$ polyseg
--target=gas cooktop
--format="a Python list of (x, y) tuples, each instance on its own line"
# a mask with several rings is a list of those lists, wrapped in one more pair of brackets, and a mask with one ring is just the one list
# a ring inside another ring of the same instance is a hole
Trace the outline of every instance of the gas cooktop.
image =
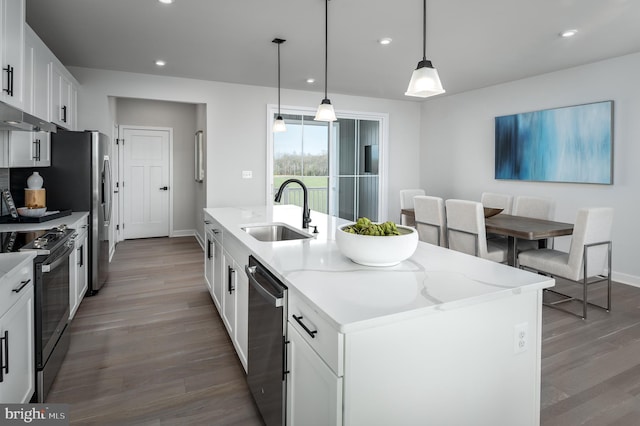
[(0, 233), (0, 253), (5, 253), (23, 251), (36, 251), (39, 255), (48, 254), (63, 244), (73, 234), (74, 230), (67, 228), (67, 225), (61, 225), (57, 227), (45, 230), (22, 231), (4, 232)]

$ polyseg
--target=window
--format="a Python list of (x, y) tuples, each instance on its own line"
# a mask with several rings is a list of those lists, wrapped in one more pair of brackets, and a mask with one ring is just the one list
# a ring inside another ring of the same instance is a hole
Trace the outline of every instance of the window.
[[(309, 205), (311, 209), (353, 221), (365, 216), (375, 221), (381, 220), (381, 212), (386, 210), (384, 160), (387, 114), (337, 113), (338, 119), (335, 123), (317, 122), (313, 120), (314, 111), (303, 109), (281, 111), (288, 130), (282, 133), (271, 133), (271, 126), (276, 114), (275, 107), (270, 106), (267, 113), (269, 137), (268, 174), (268, 203), (272, 203), (275, 194), (282, 183), (288, 178), (297, 178), (304, 182), (308, 189)], [(303, 205), (302, 189), (297, 185), (288, 185), (283, 194), (282, 204)]]

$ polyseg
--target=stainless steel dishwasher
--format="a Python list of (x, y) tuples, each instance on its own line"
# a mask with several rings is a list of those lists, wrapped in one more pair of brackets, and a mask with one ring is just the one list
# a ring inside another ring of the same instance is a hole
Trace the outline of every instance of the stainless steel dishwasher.
[(287, 288), (272, 274), (251, 255), (248, 264), (245, 268), (249, 280), (248, 337), (248, 372), (247, 379), (250, 390), (266, 425), (271, 426), (281, 426), (285, 424), (286, 416), (286, 357)]

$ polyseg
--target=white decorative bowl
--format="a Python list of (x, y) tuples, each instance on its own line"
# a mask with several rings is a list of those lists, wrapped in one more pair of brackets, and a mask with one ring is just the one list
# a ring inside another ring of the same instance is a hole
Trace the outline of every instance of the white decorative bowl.
[(46, 207), (41, 208), (37, 208), (19, 207), (21, 208), (17, 208), (17, 211), (20, 216), (27, 217), (34, 217), (32, 218), (42, 217), (46, 212)]
[(418, 233), (414, 228), (400, 225), (396, 225), (400, 235), (386, 236), (373, 236), (354, 234), (343, 231), (343, 228), (354, 224), (339, 226), (336, 232), (336, 242), (341, 253), (356, 263), (367, 266), (393, 266), (412, 256), (417, 247), (418, 241)]

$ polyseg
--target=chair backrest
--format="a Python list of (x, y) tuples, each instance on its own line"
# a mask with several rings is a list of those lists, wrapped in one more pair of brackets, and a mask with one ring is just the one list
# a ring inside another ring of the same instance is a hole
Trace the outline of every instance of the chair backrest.
[[(600, 207), (598, 208), (582, 208), (578, 210), (575, 223), (570, 247), (568, 264), (572, 276), (566, 277), (577, 281), (583, 277), (583, 260), (584, 246), (590, 244), (611, 241), (613, 214), (613, 208)], [(605, 273), (607, 267), (608, 245), (601, 245), (588, 249), (587, 268), (587, 278)]]
[(425, 191), (422, 189), (405, 189), (400, 191), (400, 205), (401, 209), (414, 208), (413, 197), (421, 195), (425, 195)]
[(451, 249), (480, 257), (487, 257), (487, 245), (483, 205), (478, 202), (465, 200), (449, 199), (445, 201), (446, 209), (448, 247)]
[[(425, 191), (422, 189), (405, 189), (400, 191), (400, 205), (401, 209), (410, 209), (414, 208), (413, 200), (414, 196), (425, 195)], [(406, 215), (402, 214), (401, 217), (401, 224), (408, 226), (414, 226), (415, 224), (414, 220)]]
[(512, 204), (513, 196), (508, 194), (493, 193), (487, 192), (483, 192), (481, 195), (481, 202), (484, 207), (497, 208), (503, 209), (503, 213), (507, 214), (511, 214), (512, 210)]
[(514, 215), (547, 220), (551, 220), (554, 212), (554, 201), (548, 198), (528, 196), (516, 196), (513, 203), (512, 214)]
[(423, 195), (414, 197), (415, 220), (416, 226), (420, 240), (429, 243), (446, 247), (446, 222), (444, 202), (443, 198)]

